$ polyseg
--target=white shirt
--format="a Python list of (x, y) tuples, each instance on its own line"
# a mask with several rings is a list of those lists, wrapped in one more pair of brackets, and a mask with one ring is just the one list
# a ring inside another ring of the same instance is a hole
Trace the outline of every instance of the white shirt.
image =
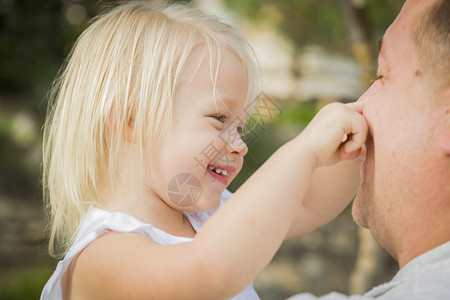
[[(174, 236), (141, 221), (127, 214), (119, 212), (112, 212), (93, 207), (91, 207), (87, 213), (79, 229), (78, 233), (74, 242), (63, 259), (58, 264), (55, 271), (43, 289), (40, 300), (62, 300), (62, 294), (61, 281), (64, 274), (72, 261), (85, 247), (105, 233), (112, 231), (121, 232), (133, 232), (138, 233), (150, 238), (161, 245), (170, 245), (188, 242), (193, 242), (192, 238)], [(184, 213), (196, 232), (198, 231), (205, 222), (210, 218), (213, 213), (203, 212)], [(246, 289), (236, 296), (231, 299), (235, 300), (260, 300), (251, 283)], [(222, 195), (221, 205), (233, 195), (226, 189)]]

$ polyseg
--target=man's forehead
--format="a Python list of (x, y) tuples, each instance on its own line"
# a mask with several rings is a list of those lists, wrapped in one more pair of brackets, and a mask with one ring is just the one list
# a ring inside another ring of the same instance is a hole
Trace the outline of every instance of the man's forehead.
[(409, 25), (413, 24), (417, 24), (423, 13), (430, 7), (439, 0), (406, 0), (401, 11), (400, 12), (393, 24), (398, 23), (409, 23)]
[(384, 56), (386, 49), (384, 48), (390, 48), (393, 46), (400, 49), (405, 48), (401, 51), (410, 51), (409, 42), (413, 40), (413, 34), (419, 21), (423, 15), (435, 0), (407, 0), (401, 10), (398, 16), (387, 30), (384, 36), (378, 41), (378, 48), (380, 56)]

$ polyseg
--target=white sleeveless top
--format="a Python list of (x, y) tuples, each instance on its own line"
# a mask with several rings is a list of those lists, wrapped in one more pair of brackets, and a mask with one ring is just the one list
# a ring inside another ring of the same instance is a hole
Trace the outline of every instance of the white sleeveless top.
[[(161, 245), (169, 245), (187, 242), (193, 242), (192, 238), (174, 236), (152, 226), (152, 225), (144, 223), (133, 217), (124, 213), (107, 211), (92, 206), (88, 211), (79, 229), (78, 233), (74, 242), (63, 259), (59, 261), (55, 271), (44, 287), (40, 300), (63, 300), (62, 295), (61, 281), (64, 274), (72, 261), (85, 247), (105, 233), (112, 231), (127, 233), (133, 232), (138, 233), (150, 238)], [(186, 217), (197, 233), (201, 227), (211, 216), (214, 212), (185, 212)], [(238, 300), (260, 300), (251, 283), (246, 289), (231, 299)], [(226, 190), (222, 194), (220, 206), (234, 194)]]

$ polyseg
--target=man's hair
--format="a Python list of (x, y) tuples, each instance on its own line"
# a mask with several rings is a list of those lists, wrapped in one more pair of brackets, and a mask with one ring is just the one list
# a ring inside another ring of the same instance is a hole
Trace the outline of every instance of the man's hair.
[(421, 67), (425, 72), (427, 76), (431, 75), (434, 82), (440, 87), (450, 86), (450, 0), (438, 0), (420, 20), (417, 26), (414, 36), (415, 41), (420, 57), (421, 63)]
[(425, 72), (428, 77), (430, 74), (439, 87), (445, 87), (450, 86), (450, 0), (438, 0), (421, 19), (417, 26), (414, 38), (421, 60), (421, 67)]

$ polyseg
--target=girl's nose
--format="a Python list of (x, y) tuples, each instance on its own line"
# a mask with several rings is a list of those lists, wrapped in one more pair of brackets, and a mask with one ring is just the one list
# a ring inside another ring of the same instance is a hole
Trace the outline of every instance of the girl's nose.
[(237, 135), (234, 139), (227, 141), (226, 147), (226, 151), (231, 154), (234, 154), (242, 156), (242, 157), (246, 155), (248, 151), (248, 147), (247, 146), (240, 135)]

